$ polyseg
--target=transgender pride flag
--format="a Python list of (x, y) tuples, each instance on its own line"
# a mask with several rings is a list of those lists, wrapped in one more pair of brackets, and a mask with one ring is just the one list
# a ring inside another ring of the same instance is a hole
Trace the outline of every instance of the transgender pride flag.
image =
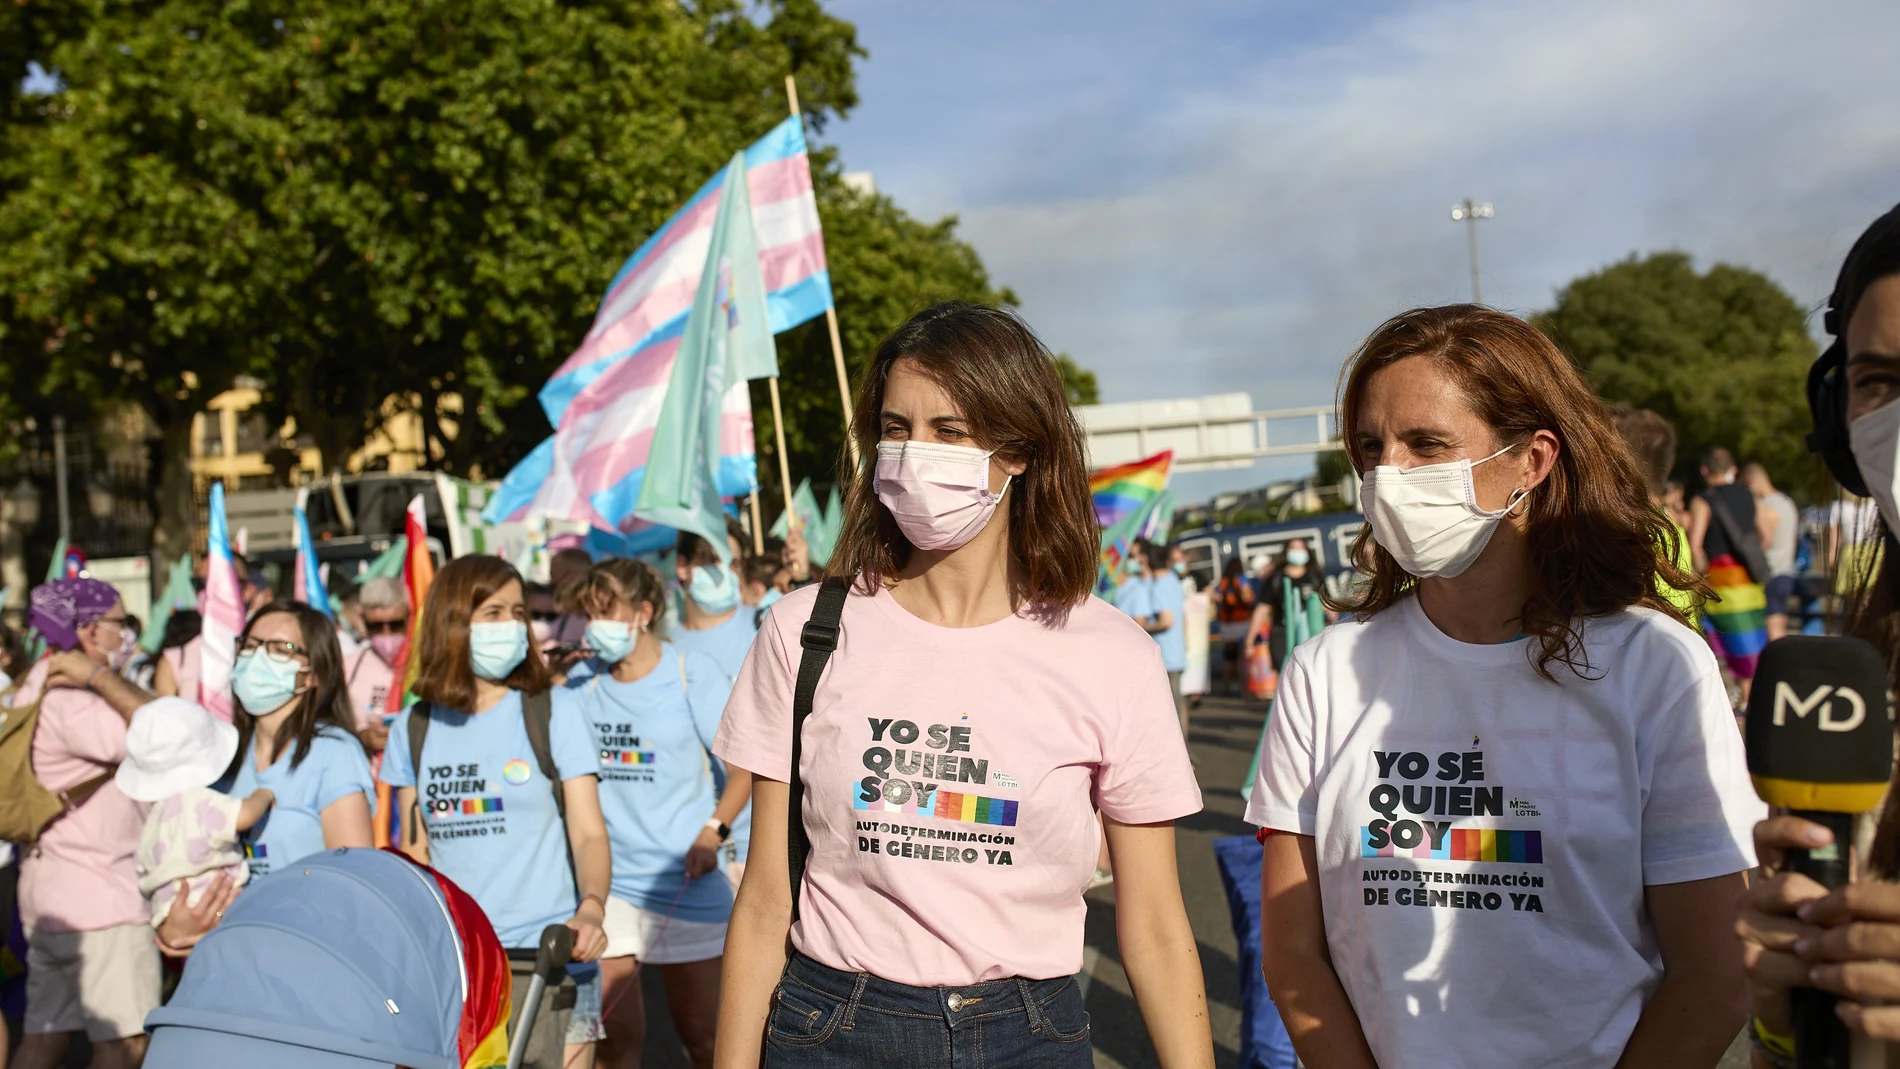
[[(504, 480), (482, 515), (488, 523), (524, 519), (532, 510), (629, 533), (644, 526), (626, 514), (603, 514), (637, 498), (637, 481), (657, 423), (672, 368), (708, 255), (727, 171), (723, 168), (628, 259), (607, 288), (594, 323), (577, 349), (557, 370), (538, 396), (557, 433), (536, 447)], [(833, 302), (801, 119), (794, 115), (744, 151), (746, 182), (772, 334), (784, 331), (824, 313)], [(757, 485), (749, 394), (743, 382), (726, 394), (720, 440), (719, 492), (730, 497), (751, 492)]]
[(204, 594), (198, 703), (227, 724), (233, 720), (234, 706), (231, 689), (231, 678), (235, 665), (237, 640), (246, 624), (246, 611), (243, 603), (239, 577), (230, 544), (223, 482), (211, 484), (208, 520), (207, 568)]

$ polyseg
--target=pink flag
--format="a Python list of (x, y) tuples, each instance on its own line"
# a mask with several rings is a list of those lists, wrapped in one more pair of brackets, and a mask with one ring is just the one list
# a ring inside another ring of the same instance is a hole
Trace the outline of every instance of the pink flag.
[(235, 662), (237, 640), (247, 621), (239, 579), (228, 536), (223, 484), (215, 481), (211, 488), (209, 512), (208, 554), (202, 629), (200, 638), (201, 656), (198, 703), (221, 719), (230, 722), (235, 712), (230, 683)]

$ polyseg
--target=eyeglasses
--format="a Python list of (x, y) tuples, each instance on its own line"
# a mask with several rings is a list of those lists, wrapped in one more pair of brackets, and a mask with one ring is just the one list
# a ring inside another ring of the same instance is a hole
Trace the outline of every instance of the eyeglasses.
[(240, 655), (254, 653), (260, 650), (273, 659), (282, 662), (308, 657), (308, 650), (289, 640), (266, 640), (253, 637), (245, 640), (239, 650)]
[(401, 635), (406, 633), (408, 625), (407, 619), (397, 619), (395, 620), (365, 620), (364, 627), (365, 632), (370, 635)]

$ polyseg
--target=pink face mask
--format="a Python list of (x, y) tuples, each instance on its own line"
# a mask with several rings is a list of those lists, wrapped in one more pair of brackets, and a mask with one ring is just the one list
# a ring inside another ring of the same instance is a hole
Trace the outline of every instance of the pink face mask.
[(879, 443), (873, 489), (911, 543), (923, 550), (953, 550), (971, 541), (989, 521), (1003, 495), (988, 490), (990, 452), (970, 447), (908, 441)]
[(405, 639), (404, 635), (376, 634), (370, 636), (368, 641), (375, 654), (388, 665), (394, 666)]

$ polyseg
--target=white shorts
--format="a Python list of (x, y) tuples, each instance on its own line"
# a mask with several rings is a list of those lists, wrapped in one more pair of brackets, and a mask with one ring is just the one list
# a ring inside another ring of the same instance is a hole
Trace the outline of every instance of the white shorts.
[(605, 911), (603, 928), (609, 942), (603, 958), (634, 957), (646, 964), (683, 964), (719, 958), (723, 953), (728, 925), (724, 922), (694, 922), (645, 909), (610, 895)]
[(140, 923), (84, 932), (35, 932), (28, 938), (25, 1029), (27, 1035), (84, 1031), (92, 1042), (105, 1042), (142, 1034), (145, 1016), (158, 1006), (160, 999), (160, 963), (151, 925)]

